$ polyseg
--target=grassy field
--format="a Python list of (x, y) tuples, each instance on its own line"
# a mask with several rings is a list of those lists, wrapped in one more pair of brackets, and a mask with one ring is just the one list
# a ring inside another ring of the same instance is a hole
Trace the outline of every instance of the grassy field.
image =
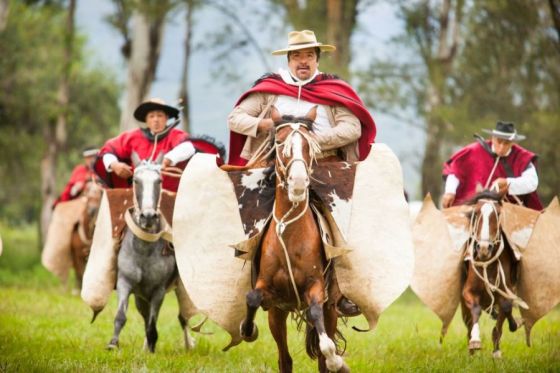
[[(73, 296), (38, 264), (38, 250), (29, 237), (33, 236), (33, 228), (29, 227), (17, 232), (2, 232), (4, 252), (0, 259), (0, 372), (193, 372), (277, 372), (276, 347), (267, 325), (265, 312), (259, 311), (257, 319), (260, 330), (260, 338), (252, 344), (244, 343), (225, 353), (220, 350), (228, 343), (228, 335), (210, 322), (204, 329), (213, 335), (195, 335), (197, 345), (192, 351), (185, 351), (177, 318), (177, 304), (171, 292), (166, 299), (159, 320), (159, 338), (156, 353), (152, 354), (143, 351), (143, 323), (132, 302), (128, 313), (129, 319), (121, 335), (121, 347), (119, 351), (106, 351), (105, 346), (111, 337), (113, 317), (116, 310), (115, 295), (94, 324), (90, 324), (91, 312), (78, 296)], [(368, 333), (358, 333), (350, 329), (351, 325), (366, 326), (365, 318), (352, 318), (342, 330), (347, 339), (346, 362), (354, 372), (393, 371), (409, 371), (444, 372), (453, 371), (484, 372), (495, 371), (528, 372), (560, 371), (560, 307), (538, 322), (533, 331), (533, 346), (529, 349), (524, 342), (524, 331), (510, 333), (505, 327), (502, 342), (503, 359), (499, 360), (492, 359), (491, 329), (494, 323), (486, 314), (482, 320), (483, 351), (472, 357), (467, 353), (466, 329), (457, 315), (442, 346), (438, 341), (440, 322), (411, 292), (407, 292), (383, 314), (376, 331)], [(316, 362), (309, 359), (305, 353), (303, 333), (296, 332), (294, 323), (290, 322), (289, 341), (295, 372), (316, 372)]]

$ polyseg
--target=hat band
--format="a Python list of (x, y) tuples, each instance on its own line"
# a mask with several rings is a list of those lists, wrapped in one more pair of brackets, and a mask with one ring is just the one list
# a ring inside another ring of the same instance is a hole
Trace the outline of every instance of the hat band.
[(94, 149), (92, 150), (88, 150), (83, 152), (82, 155), (84, 157), (88, 157), (97, 155), (97, 154), (99, 150), (98, 149)]
[(508, 132), (504, 132), (496, 130), (493, 130), (492, 133), (496, 135), (500, 135), (506, 137), (508, 137), (510, 141), (511, 140), (515, 139), (516, 135), (517, 135), (517, 131), (515, 131), (512, 133)]

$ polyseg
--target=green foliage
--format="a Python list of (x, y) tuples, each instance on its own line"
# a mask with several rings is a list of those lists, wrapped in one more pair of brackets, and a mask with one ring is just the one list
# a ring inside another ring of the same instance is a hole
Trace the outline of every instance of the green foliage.
[[(65, 21), (64, 9), (58, 6), (35, 6), (13, 1), (6, 29), (0, 35), (0, 48), (2, 55), (0, 62), (0, 147), (0, 216), (13, 221), (31, 221), (36, 219), (40, 206), (40, 161), (46, 146), (43, 136), (46, 126), (53, 126), (60, 110), (56, 100), (62, 70), (63, 40)], [(119, 89), (111, 72), (102, 67), (87, 68), (83, 54), (84, 39), (77, 38), (74, 48), (70, 85), (70, 104), (67, 130), (68, 134), (68, 145), (59, 161), (58, 176), (59, 189), (65, 183), (73, 166), (79, 161), (81, 148), (90, 144), (100, 144), (117, 129), (118, 108), (117, 104)]]
[[(446, 67), (447, 79), (441, 80), (428, 55), (434, 55), (437, 44), (437, 15), (441, 2), (401, 3), (400, 13), (405, 25), (405, 31), (394, 41), (403, 53), (398, 53), (389, 61), (374, 61), (368, 70), (361, 73), (362, 91), (367, 93), (366, 101), (378, 109), (400, 116), (404, 112), (427, 123), (438, 117), (436, 136), (444, 139), (438, 152), (446, 159), (456, 149), (473, 141), (472, 134), (481, 132), (481, 128), (494, 128), (496, 120), (507, 120), (515, 122), (520, 133), (527, 135), (527, 139), (521, 145), (539, 154), (539, 192), (545, 203), (560, 192), (560, 175), (557, 171), (560, 149), (556, 144), (560, 139), (558, 127), (560, 112), (560, 56), (558, 52), (560, 42), (555, 35), (548, 4), (538, 0), (479, 0), (467, 3), (460, 31), (463, 39), (452, 65)], [(442, 102), (435, 109), (426, 104), (430, 87), (429, 82), (440, 89)]]

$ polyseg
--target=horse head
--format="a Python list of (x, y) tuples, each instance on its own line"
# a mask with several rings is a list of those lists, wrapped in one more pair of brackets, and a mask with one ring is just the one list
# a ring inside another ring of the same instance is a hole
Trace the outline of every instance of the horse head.
[(312, 125), (316, 117), (317, 111), (316, 105), (303, 117), (297, 117), (285, 115), (283, 117), (274, 106), (272, 109), (272, 118), (274, 122), (275, 136), (276, 170), (277, 176), (281, 186), (287, 189), (289, 200), (293, 203), (297, 203), (305, 201), (307, 197), (307, 192), (310, 181), (311, 170), (312, 164), (315, 159), (315, 154), (320, 151), (319, 146), (311, 135)]
[(470, 219), (470, 233), (473, 244), (473, 259), (480, 261), (486, 261), (493, 257), (499, 247), (503, 244), (500, 223), (500, 217), (503, 195), (489, 190), (484, 190), (476, 194), (467, 204), (472, 206), (472, 210), (469, 215)]
[(148, 230), (159, 227), (160, 221), (160, 217), (158, 211), (161, 193), (162, 180), (161, 173), (161, 163), (163, 159), (163, 154), (160, 154), (155, 161), (145, 160), (140, 160), (138, 154), (134, 152), (131, 157), (134, 167), (133, 182), (134, 204), (134, 211), (133, 218), (142, 229)]

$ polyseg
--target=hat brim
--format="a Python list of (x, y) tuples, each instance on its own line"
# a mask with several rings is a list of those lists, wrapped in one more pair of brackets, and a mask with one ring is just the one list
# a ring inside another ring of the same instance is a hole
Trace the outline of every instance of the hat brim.
[(179, 115), (179, 110), (173, 107), (153, 102), (145, 102), (138, 106), (133, 115), (135, 119), (141, 122), (145, 122), (146, 117), (149, 112), (159, 110), (165, 112), (169, 118), (177, 118)]
[(492, 136), (511, 141), (521, 141), (523, 140), (527, 137), (516, 133), (512, 138), (512, 135), (494, 130), (486, 129), (482, 129), (482, 133), (483, 132), (493, 135)]
[(318, 47), (321, 51), (322, 52), (331, 52), (336, 50), (336, 47), (332, 45), (324, 44), (320, 43), (316, 42), (318, 43), (309, 43), (303, 44), (293, 45), (285, 49), (277, 50), (272, 52), (272, 55), (282, 55), (286, 54), (291, 51), (299, 50), (303, 49), (312, 48)]

